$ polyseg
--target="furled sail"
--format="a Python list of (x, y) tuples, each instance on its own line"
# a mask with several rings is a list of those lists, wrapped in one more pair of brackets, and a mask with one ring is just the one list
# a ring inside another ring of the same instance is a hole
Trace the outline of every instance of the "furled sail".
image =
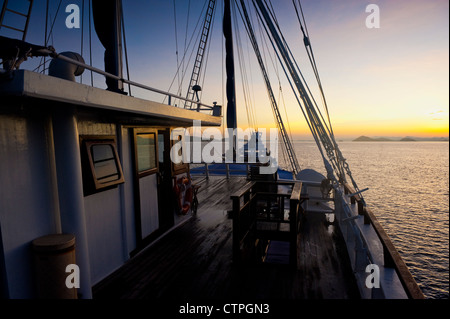
[[(122, 56), (121, 33), (121, 0), (107, 1), (93, 0), (92, 3), (93, 17), (95, 29), (98, 37), (105, 49), (104, 59), (106, 72), (122, 78)], [(121, 81), (107, 77), (106, 82), (108, 90), (116, 92), (123, 92), (123, 85)]]
[(223, 31), (225, 39), (226, 59), (226, 70), (227, 78), (226, 85), (227, 107), (227, 112), (226, 116), (227, 124), (227, 128), (237, 128), (236, 104), (235, 85), (234, 63), (233, 46), (233, 40), (232, 33), (230, 0), (225, 0), (223, 24)]

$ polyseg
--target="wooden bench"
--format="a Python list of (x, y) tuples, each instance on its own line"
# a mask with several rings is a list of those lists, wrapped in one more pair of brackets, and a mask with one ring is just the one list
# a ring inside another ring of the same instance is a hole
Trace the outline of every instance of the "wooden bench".
[[(256, 182), (250, 182), (237, 192), (231, 196), (233, 203), (232, 217), (233, 221), (233, 261), (239, 264), (248, 259), (253, 259), (247, 255), (252, 254), (251, 250), (255, 250), (255, 243), (271, 241), (283, 241), (289, 243), (289, 264), (295, 268), (297, 265), (297, 239), (299, 228), (299, 215), (301, 211), (300, 198), (302, 184), (299, 182), (267, 182), (260, 181)], [(287, 217), (285, 213), (285, 200), (289, 199), (289, 212)], [(282, 186), (285, 188), (290, 188), (290, 192), (283, 191), (283, 192), (278, 191), (278, 186)], [(286, 225), (285, 229), (281, 229), (279, 225)], [(263, 203), (267, 202), (267, 206), (257, 204)], [(272, 188), (277, 188), (276, 192)], [(278, 206), (273, 206), (274, 202)], [(262, 227), (265, 223), (267, 227)]]

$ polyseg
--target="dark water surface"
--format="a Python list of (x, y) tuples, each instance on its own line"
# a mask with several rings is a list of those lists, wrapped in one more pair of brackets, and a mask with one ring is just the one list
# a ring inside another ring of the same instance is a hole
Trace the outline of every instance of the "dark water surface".
[[(369, 190), (363, 193), (367, 204), (373, 211), (399, 251), (426, 297), (434, 299), (449, 298), (449, 142), (338, 142), (342, 152), (360, 189), (369, 188)], [(321, 171), (326, 175), (320, 154), (314, 142), (295, 141), (294, 146), (302, 169), (311, 168)], [(279, 159), (281, 166), (284, 161), (280, 148)]]

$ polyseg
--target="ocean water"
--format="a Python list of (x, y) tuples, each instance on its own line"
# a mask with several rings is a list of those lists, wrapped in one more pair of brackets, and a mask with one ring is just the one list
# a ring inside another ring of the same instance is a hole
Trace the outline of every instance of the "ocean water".
[[(367, 204), (373, 211), (392, 240), (426, 297), (432, 299), (449, 298), (449, 142), (357, 142), (345, 141), (338, 144), (350, 167), (353, 176), (360, 189), (369, 188), (363, 194)], [(322, 159), (315, 143), (307, 141), (294, 141), (294, 146), (298, 160), (302, 169), (309, 168), (315, 169), (326, 175)], [(281, 167), (285, 161), (279, 149), (279, 161)]]

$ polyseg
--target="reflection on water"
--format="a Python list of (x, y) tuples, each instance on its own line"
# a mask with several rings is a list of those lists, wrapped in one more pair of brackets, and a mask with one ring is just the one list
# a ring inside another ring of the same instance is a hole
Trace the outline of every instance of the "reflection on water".
[[(369, 188), (363, 195), (389, 235), (427, 298), (449, 298), (449, 144), (445, 142), (339, 142), (340, 147), (349, 164), (354, 177), (360, 189)], [(302, 168), (312, 168), (325, 173), (320, 155), (314, 142), (296, 141), (294, 145), (298, 159)], [(280, 151), (280, 167), (285, 163)]]

